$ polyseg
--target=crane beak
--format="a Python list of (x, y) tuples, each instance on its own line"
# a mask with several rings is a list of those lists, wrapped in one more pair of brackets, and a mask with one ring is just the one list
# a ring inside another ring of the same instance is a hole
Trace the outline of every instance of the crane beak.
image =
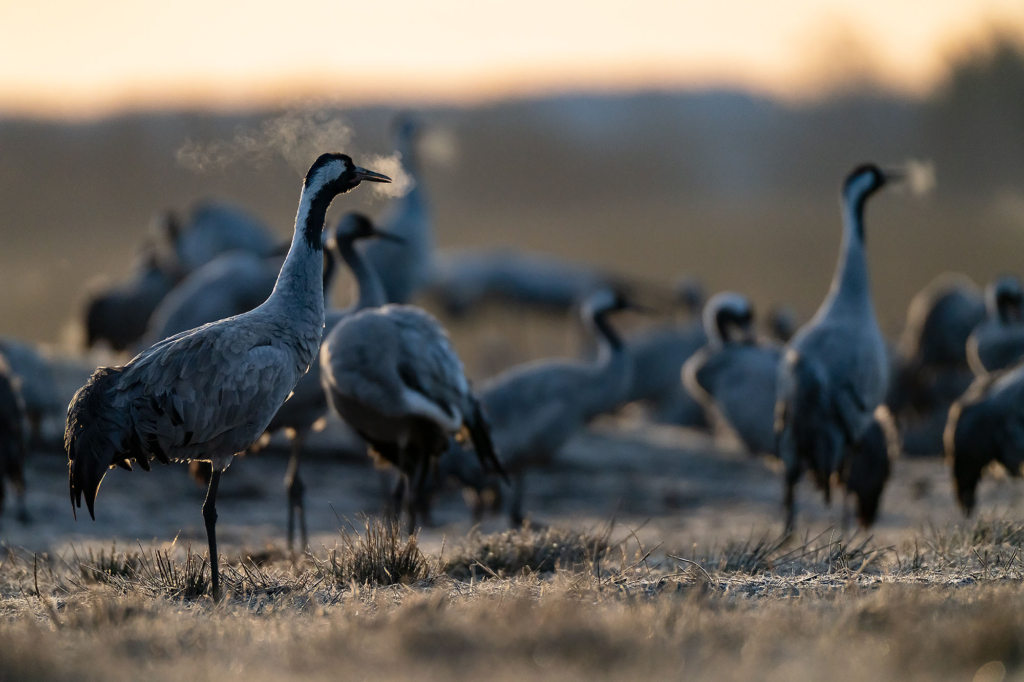
[(356, 166), (354, 172), (358, 180), (370, 182), (391, 183), (392, 179), (382, 174)]
[(408, 241), (403, 237), (387, 231), (374, 228), (371, 234), (375, 237), (385, 240), (400, 244), (404, 244)]
[(899, 183), (906, 179), (907, 174), (903, 169), (887, 168), (882, 170), (882, 173), (887, 183)]

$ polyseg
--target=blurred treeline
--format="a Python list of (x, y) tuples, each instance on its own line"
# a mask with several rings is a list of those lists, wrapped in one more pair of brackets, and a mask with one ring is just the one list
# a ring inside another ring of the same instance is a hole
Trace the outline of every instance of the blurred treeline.
[[(466, 107), (432, 107), (421, 112), (443, 142), (423, 160), (441, 247), (507, 245), (551, 252), (666, 282), (683, 273), (703, 276), (711, 290), (730, 288), (748, 292), (761, 307), (784, 301), (806, 316), (812, 313), (828, 285), (839, 237), (837, 189), (844, 172), (863, 159), (896, 164), (911, 158), (934, 162), (939, 184), (928, 198), (893, 193), (872, 203), (868, 229), (873, 277), (883, 327), (896, 333), (911, 295), (942, 270), (962, 270), (982, 283), (998, 272), (1024, 269), (1024, 43), (1005, 36), (951, 58), (947, 79), (924, 99), (895, 94), (864, 83), (813, 101), (783, 102), (739, 91), (655, 92), (626, 95), (565, 95)], [(263, 218), (284, 237), (291, 231), (302, 173), (278, 155), (197, 172), (180, 165), (176, 154), (183, 144), (228, 140), (282, 112), (221, 113), (169, 111), (140, 113), (78, 123), (0, 118), (0, 333), (57, 341), (78, 311), (86, 286), (98, 276), (123, 277), (154, 213), (166, 207), (185, 208), (200, 197), (217, 196), (236, 201)], [(393, 107), (340, 109), (356, 136), (345, 148), (356, 156), (389, 152), (388, 127)], [(363, 191), (341, 199), (333, 215), (355, 207), (379, 213), (384, 202)]]

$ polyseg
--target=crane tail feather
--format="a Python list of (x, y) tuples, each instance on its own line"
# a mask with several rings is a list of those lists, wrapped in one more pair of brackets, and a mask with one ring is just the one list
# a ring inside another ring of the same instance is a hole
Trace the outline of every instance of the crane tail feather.
[(472, 411), (466, 423), (474, 449), (485, 471), (499, 474), (508, 484), (509, 478), (496, 452), (490, 433), (490, 426), (479, 401), (474, 395), (472, 399)]
[(123, 368), (113, 367), (98, 369), (75, 395), (69, 407), (65, 435), (65, 447), (69, 460), (69, 488), (73, 512), (77, 520), (77, 509), (81, 508), (83, 497), (90, 516), (95, 519), (94, 505), (98, 490), (108, 467), (125, 463), (132, 455), (119, 445), (123, 440), (123, 416), (110, 403), (110, 389), (114, 388)]

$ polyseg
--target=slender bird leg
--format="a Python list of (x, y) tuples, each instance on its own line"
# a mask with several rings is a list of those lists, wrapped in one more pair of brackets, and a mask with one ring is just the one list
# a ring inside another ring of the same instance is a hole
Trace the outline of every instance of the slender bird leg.
[(23, 478), (13, 479), (13, 484), (17, 500), (17, 510), (15, 514), (15, 519), (20, 523), (24, 525), (31, 523), (32, 521), (31, 515), (29, 514), (26, 502), (26, 487)]
[(400, 472), (394, 489), (392, 495), (393, 514), (392, 519), (397, 525), (401, 520), (401, 518), (406, 489), (406, 478), (405, 474)]
[(417, 464), (413, 489), (412, 504), (421, 519), (422, 526), (429, 527), (433, 525), (430, 506), (430, 492), (428, 484), (431, 477), (432, 469), (431, 463), (429, 458), (421, 458)]
[(841, 521), (844, 535), (846, 535), (846, 531), (850, 529), (850, 522), (854, 515), (850, 513), (850, 497), (844, 493), (843, 496), (843, 517)]
[(203, 515), (208, 537), (213, 599), (218, 602), (221, 596), (220, 591), (220, 579), (215, 527), (217, 519), (216, 498), (222, 471), (216, 468), (212, 472), (207, 496), (203, 508)]
[(524, 481), (525, 475), (521, 472), (514, 475), (512, 495), (510, 501), (510, 521), (512, 528), (521, 528), (525, 520), (522, 513), (522, 508), (525, 486)]
[(795, 529), (795, 487), (798, 477), (799, 471), (798, 469), (795, 476), (792, 472), (787, 471), (785, 481), (785, 492), (783, 505), (785, 514), (785, 533), (789, 534)]
[(293, 552), (295, 517), (297, 512), (301, 538), (301, 550), (305, 551), (308, 546), (307, 530), (304, 509), (304, 485), (299, 474), (300, 458), (305, 439), (305, 433), (297, 433), (291, 442), (292, 450), (285, 481), (288, 497), (288, 517), (287, 538), (289, 553)]
[(422, 490), (422, 472), (423, 464), (422, 460), (417, 462), (413, 475), (408, 482), (409, 494), (406, 504), (406, 510), (408, 517), (407, 534), (411, 536), (415, 533), (417, 525), (417, 512), (421, 502), (420, 498)]

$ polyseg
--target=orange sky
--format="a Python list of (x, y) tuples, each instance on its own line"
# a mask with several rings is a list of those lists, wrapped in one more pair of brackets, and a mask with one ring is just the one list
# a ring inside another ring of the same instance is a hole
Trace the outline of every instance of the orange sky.
[[(861, 63), (889, 86), (922, 93), (942, 75), (944, 54), (978, 40), (995, 25), (1024, 36), (1024, 0), (635, 0), (631, 2), (594, 0), (314, 0), (302, 3), (269, 3), (256, 0), (109, 0), (94, 2), (51, 0), (0, 0), (0, 111), (66, 116), (96, 115), (125, 108), (173, 105), (233, 107), (312, 95), (337, 98), (341, 104), (386, 100), (472, 101), (505, 95), (568, 89), (623, 89), (731, 84), (793, 97), (810, 94), (834, 77), (837, 54), (854, 73)], [(847, 60), (838, 45), (861, 45)]]

